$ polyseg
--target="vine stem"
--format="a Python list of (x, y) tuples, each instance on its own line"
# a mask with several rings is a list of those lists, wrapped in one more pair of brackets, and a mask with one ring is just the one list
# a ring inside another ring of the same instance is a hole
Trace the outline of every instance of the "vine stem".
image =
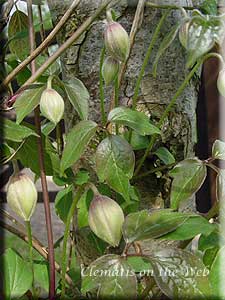
[[(117, 75), (115, 79), (114, 86), (114, 108), (117, 107), (118, 107), (119, 103), (119, 76)], [(118, 136), (119, 132), (119, 128), (117, 123), (116, 125), (116, 133)]]
[(104, 46), (101, 51), (100, 60), (99, 78), (99, 87), (100, 97), (100, 101), (101, 117), (103, 126), (105, 126), (107, 121), (106, 118), (105, 110), (104, 99), (104, 82), (102, 73), (102, 69), (104, 61), (105, 53), (105, 46)]
[(31, 225), (30, 221), (25, 221), (26, 226), (27, 230), (28, 243), (29, 247), (29, 255), (30, 263), (32, 274), (32, 290), (34, 299), (36, 299), (36, 295), (34, 283), (34, 268), (33, 257), (33, 253), (32, 236), (32, 232)]
[[(54, 252), (53, 235), (51, 218), (51, 214), (49, 200), (48, 190), (46, 177), (44, 161), (43, 147), (41, 135), (42, 135), (41, 131), (40, 112), (39, 107), (37, 107), (34, 112), (35, 114), (35, 123), (36, 131), (38, 135), (37, 140), (38, 152), (38, 156), (40, 171), (43, 198), (45, 211), (45, 215), (47, 231), (48, 242), (49, 256), (49, 275), (50, 279), (49, 292), (49, 300), (55, 300), (55, 263)], [(32, 0), (27, 0), (28, 21), (29, 23), (29, 33), (30, 53), (34, 52), (35, 46), (35, 35), (33, 22)], [(35, 74), (36, 67), (35, 64), (35, 59), (31, 63), (31, 74)]]
[(132, 105), (133, 109), (135, 109), (137, 104), (137, 100), (140, 87), (143, 76), (148, 63), (151, 56), (152, 51), (154, 46), (156, 42), (163, 24), (170, 11), (167, 11), (161, 18), (159, 22), (153, 35), (152, 39), (148, 48), (140, 71), (138, 77), (135, 87), (134, 91), (134, 95), (132, 98)]
[(71, 222), (77, 206), (77, 204), (83, 192), (84, 188), (82, 185), (77, 191), (69, 211), (67, 218), (64, 234), (62, 250), (62, 263), (61, 282), (62, 287), (61, 290), (61, 295), (60, 299), (63, 300), (64, 300), (65, 296), (65, 278), (68, 260), (67, 255), (67, 244), (70, 233), (70, 228)]
[(180, 9), (182, 8), (186, 10), (191, 10), (198, 9), (197, 7), (191, 6), (184, 6), (168, 5), (161, 5), (150, 2), (146, 2), (145, 6), (146, 5), (148, 7), (154, 8), (167, 9)]
[[(25, 88), (25, 86), (29, 85), (34, 82), (41, 76), (44, 71), (48, 69), (49, 66), (57, 60), (60, 55), (70, 47), (87, 29), (93, 22), (101, 13), (113, 0), (106, 0), (100, 7), (96, 9), (96, 10), (90, 17), (85, 20), (82, 24), (55, 52), (44, 62), (40, 68), (36, 70), (36, 71), (24, 84), (19, 90), (19, 91)], [(0, 92), (2, 89), (6, 84), (4, 81), (0, 87)]]
[(30, 54), (27, 58), (23, 61), (5, 78), (0, 86), (0, 91), (12, 81), (18, 74), (21, 71), (36, 58), (39, 54), (45, 50), (50, 43), (55, 37), (58, 32), (60, 31), (63, 26), (68, 20), (74, 10), (81, 0), (74, 0), (71, 5), (60, 20), (56, 25), (54, 28), (41, 44), (35, 49)]
[[(160, 129), (161, 128), (163, 124), (165, 119), (168, 115), (172, 109), (180, 95), (181, 95), (191, 79), (197, 71), (204, 61), (210, 58), (215, 57), (221, 61), (224, 65), (224, 62), (222, 56), (216, 53), (210, 53), (198, 60), (198, 61), (186, 77), (181, 85), (166, 108), (159, 121), (157, 125)], [(142, 166), (153, 147), (157, 137), (157, 135), (152, 135), (148, 146), (136, 169), (134, 175), (135, 177), (138, 174)]]

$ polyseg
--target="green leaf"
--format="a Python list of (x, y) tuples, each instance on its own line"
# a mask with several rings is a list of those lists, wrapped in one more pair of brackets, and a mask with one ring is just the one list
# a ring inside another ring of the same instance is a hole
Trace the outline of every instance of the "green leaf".
[(210, 270), (216, 258), (218, 252), (220, 248), (218, 245), (217, 247), (209, 248), (205, 250), (203, 257), (203, 261), (206, 267)]
[(47, 136), (55, 129), (56, 125), (54, 123), (48, 122), (44, 124), (41, 129), (43, 135), (44, 134), (46, 136)]
[(225, 244), (224, 238), (223, 240), (222, 238), (219, 232), (218, 228), (214, 228), (214, 231), (206, 234), (202, 234), (198, 242), (198, 249), (202, 251), (215, 247), (219, 247), (220, 245), (220, 237), (221, 239), (221, 243), (223, 241), (223, 244)]
[(152, 268), (148, 261), (145, 259), (141, 257), (129, 257), (128, 255), (127, 260), (127, 261), (130, 266), (135, 273), (146, 272), (146, 273), (152, 269)]
[(205, 54), (213, 47), (215, 43), (221, 44), (223, 40), (224, 34), (224, 23), (221, 17), (213, 16), (206, 16), (199, 14), (201, 13), (196, 13), (197, 15), (193, 17), (191, 23), (190, 21), (188, 36), (188, 41), (187, 50), (188, 52), (187, 67), (192, 67), (195, 62), (196, 62), (198, 58)]
[(81, 81), (76, 78), (75, 78), (67, 82), (64, 83), (64, 87), (67, 94), (69, 100), (78, 114), (82, 121), (83, 120), (87, 120), (88, 116), (89, 106), (89, 101), (90, 97), (89, 93), (87, 89)]
[(96, 152), (96, 171), (99, 178), (101, 182), (105, 181), (110, 187), (123, 196), (126, 201), (130, 202), (129, 187), (130, 189), (129, 179), (133, 176), (135, 160), (134, 153), (131, 147), (128, 142), (124, 139), (118, 136), (110, 136), (102, 141), (99, 145)]
[(103, 256), (91, 263), (89, 267), (83, 272), (82, 289), (82, 293), (85, 294), (89, 291), (96, 289), (98, 290), (98, 297), (101, 299), (136, 299), (137, 295), (137, 280), (135, 275), (125, 258), (119, 256), (117, 255), (111, 254)]
[(25, 117), (29, 114), (38, 106), (42, 92), (44, 91), (45, 87), (38, 87), (40, 88), (31, 89), (23, 91), (18, 97), (14, 105), (13, 106), (15, 109), (17, 117), (17, 124), (20, 124)]
[(225, 171), (224, 169), (220, 169), (217, 175), (216, 183), (217, 197), (217, 201), (222, 201), (220, 202), (224, 201), (225, 197)]
[(43, 296), (46, 296), (46, 292), (48, 292), (49, 288), (49, 278), (48, 263), (44, 261), (39, 261), (34, 263), (34, 276), (35, 288), (40, 288), (45, 292)]
[(22, 296), (31, 288), (32, 282), (32, 273), (30, 269), (24, 260), (13, 250), (9, 248), (0, 256), (0, 270), (1, 288), (3, 287), (3, 294), (5, 295), (4, 299), (17, 299)]
[(82, 185), (88, 182), (90, 178), (90, 175), (88, 171), (84, 170), (79, 170), (74, 179), (76, 185)]
[(17, 142), (21, 142), (26, 138), (32, 135), (37, 136), (38, 136), (33, 130), (25, 126), (19, 125), (12, 121), (8, 119), (1, 117), (0, 118), (0, 132), (3, 132), (4, 134), (4, 139), (13, 141)]
[(66, 145), (63, 152), (61, 162), (61, 173), (62, 173), (68, 168), (74, 164), (75, 164), (78, 159), (80, 159), (81, 155), (82, 155), (91, 139), (95, 134), (98, 126), (95, 122), (85, 120), (80, 122), (75, 126), (73, 128), (68, 134), (66, 138)]
[(175, 159), (174, 157), (167, 148), (163, 147), (161, 147), (157, 149), (154, 154), (162, 161), (167, 165), (167, 164), (171, 164), (175, 163)]
[(89, 191), (85, 192), (80, 199), (77, 205), (78, 211), (78, 224), (79, 228), (86, 227), (84, 226), (89, 226), (88, 219), (88, 213), (90, 204), (93, 198), (93, 193), (90, 189)]
[(159, 286), (163, 293), (171, 299), (209, 299), (209, 296), (212, 296), (209, 282), (208, 277), (208, 271), (202, 262), (198, 257), (187, 251), (176, 248), (168, 248), (162, 250), (156, 251), (149, 258), (154, 271), (154, 277), (158, 286)]
[(218, 140), (216, 140), (213, 145), (212, 150), (212, 156), (214, 159), (218, 159), (225, 160), (225, 142)]
[[(17, 158), (20, 160), (24, 167), (30, 168), (35, 174), (39, 176), (40, 174), (40, 169), (38, 161), (38, 153), (37, 138), (33, 136), (29, 136), (31, 137), (28, 137), (23, 145), (20, 149), (17, 154)], [(48, 148), (48, 152), (47, 149), (47, 141), (46, 139), (42, 137), (43, 146), (44, 150), (44, 159), (45, 163), (46, 175), (51, 176), (56, 172), (57, 174), (59, 171), (59, 163), (60, 163), (58, 155), (54, 152)]]
[(206, 0), (201, 4), (200, 9), (203, 13), (210, 15), (217, 15), (217, 2), (219, 1), (215, 0)]
[(136, 111), (126, 107), (117, 107), (110, 111), (109, 115), (108, 116), (108, 122), (110, 122), (127, 126), (131, 128), (141, 135), (146, 136), (144, 135), (161, 134), (160, 129), (150, 123), (149, 118), (142, 112)]
[(157, 210), (150, 213), (146, 210), (145, 210), (130, 214), (126, 218), (123, 227), (123, 234), (124, 238), (127, 243), (131, 243), (135, 241), (157, 238), (166, 234), (174, 230), (184, 222), (190, 215), (182, 213), (174, 212), (168, 209), (163, 210)]
[(55, 207), (56, 213), (64, 223), (66, 223), (68, 214), (73, 201), (73, 198), (72, 185), (58, 192), (55, 199)]
[(181, 202), (186, 200), (199, 190), (203, 183), (205, 179), (207, 174), (207, 170), (205, 164), (201, 161), (196, 158), (192, 159), (188, 159), (184, 160), (176, 165), (170, 173), (173, 178), (174, 178), (172, 183), (171, 192), (171, 196), (170, 200), (172, 209), (178, 209)]
[[(8, 38), (10, 41), (9, 46), (10, 52), (15, 54), (21, 61), (25, 59), (29, 53), (30, 51), (28, 33), (28, 26), (29, 28), (28, 21), (28, 16), (20, 10), (16, 10), (10, 19), (8, 27)], [(19, 38), (15, 38), (20, 34), (24, 35)]]
[(171, 240), (187, 240), (191, 239), (197, 235), (200, 234), (208, 234), (214, 230), (214, 224), (209, 223), (205, 218), (195, 215), (197, 216), (191, 216), (187, 219), (185, 220), (183, 224), (178, 227), (175, 231), (169, 233), (161, 237), (162, 239)]
[(225, 297), (225, 288), (224, 290), (225, 274), (224, 264), (225, 258), (225, 246), (223, 246), (218, 252), (214, 261), (211, 267), (209, 278), (213, 289), (213, 293), (214, 297), (220, 299), (224, 299)]
[(171, 45), (175, 38), (177, 34), (180, 27), (180, 23), (174, 25), (170, 31), (164, 38), (157, 53), (153, 66), (153, 76), (156, 77), (157, 73), (157, 69), (159, 60), (164, 53), (170, 45)]
[[(131, 137), (130, 143), (134, 151), (135, 150), (139, 150), (146, 149), (148, 147), (149, 143), (149, 137), (147, 136), (143, 136), (139, 134), (134, 131), (133, 130)], [(129, 143), (130, 135), (129, 131), (125, 131), (127, 132), (124, 132), (123, 136)]]

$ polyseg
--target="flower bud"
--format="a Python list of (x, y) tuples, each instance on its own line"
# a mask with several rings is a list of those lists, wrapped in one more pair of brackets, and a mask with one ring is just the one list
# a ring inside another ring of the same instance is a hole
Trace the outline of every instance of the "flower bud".
[(107, 57), (104, 62), (102, 68), (102, 75), (104, 79), (106, 85), (108, 85), (115, 80), (116, 75), (118, 74), (119, 68), (119, 62), (113, 58), (111, 57)]
[(225, 69), (224, 69), (220, 71), (218, 76), (217, 83), (217, 87), (220, 94), (224, 97), (225, 97)]
[(97, 236), (111, 245), (115, 247), (119, 244), (122, 234), (122, 227), (124, 220), (124, 215), (122, 210), (120, 206), (113, 200), (106, 196), (100, 195), (96, 195), (92, 201), (89, 210), (89, 215), (88, 219), (89, 221), (89, 225), (91, 229)]
[(190, 23), (188, 22), (184, 23), (180, 28), (179, 33), (179, 39), (182, 46), (186, 49), (188, 48), (188, 39), (189, 27)]
[(116, 59), (120, 61), (125, 61), (128, 57), (130, 49), (130, 44), (129, 37), (127, 33), (123, 27), (118, 23), (113, 21), (109, 23), (108, 24), (105, 31), (105, 45), (108, 52)]
[(35, 186), (33, 182), (27, 175), (23, 174), (17, 174), (19, 175), (14, 175), (10, 178), (7, 190), (7, 201), (12, 210), (19, 216), (23, 218), (25, 222), (26, 221), (29, 221), (35, 209), (37, 201), (37, 191)]
[(64, 112), (64, 102), (62, 98), (55, 90), (51, 88), (48, 88), (44, 90), (41, 96), (40, 105), (40, 109), (42, 114), (49, 120), (53, 123), (56, 124), (62, 119)]

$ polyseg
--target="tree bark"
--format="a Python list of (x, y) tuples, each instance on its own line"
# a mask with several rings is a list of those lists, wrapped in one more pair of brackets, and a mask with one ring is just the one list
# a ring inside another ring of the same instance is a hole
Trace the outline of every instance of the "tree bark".
[[(185, 51), (181, 46), (177, 37), (160, 60), (158, 67), (158, 73), (155, 79), (152, 74), (152, 66), (158, 49), (165, 35), (170, 31), (171, 27), (181, 19), (181, 14), (179, 10), (173, 10), (163, 26), (158, 40), (142, 81), (138, 99), (138, 110), (144, 111), (153, 121), (157, 122), (168, 104), (189, 71), (185, 67)], [(67, 50), (61, 58), (63, 74), (63, 79), (70, 79), (76, 77), (83, 81), (91, 94), (90, 109), (90, 119), (100, 121), (99, 80), (99, 67), (100, 53), (103, 46), (103, 34), (105, 26), (105, 15), (102, 15), (77, 42)], [(178, 99), (176, 106), (164, 123), (162, 138), (158, 139), (153, 152), (160, 146), (164, 146), (169, 149), (178, 161), (188, 157), (193, 157), (195, 152), (196, 136), (196, 115), (197, 91), (199, 78), (196, 76)], [(163, 12), (162, 10), (145, 7), (142, 24), (137, 34), (135, 42), (120, 91), (120, 105), (129, 105), (133, 96), (135, 83), (148, 47), (155, 29)], [(169, 207), (169, 192), (171, 181), (166, 171), (158, 175), (153, 174), (139, 180), (135, 184), (141, 195), (140, 209)], [(58, 43), (62, 44), (70, 35), (100, 4), (102, 0), (83, 0), (67, 24), (58, 35)], [(119, 17), (118, 21), (123, 25), (125, 29), (129, 32), (131, 28), (135, 12), (135, 5), (137, 1), (123, 0), (113, 7)], [(68, 101), (66, 103), (65, 124), (67, 132), (77, 121), (77, 116)], [(55, 21), (59, 20), (66, 8), (59, 1), (53, 0), (51, 4), (51, 10), (54, 11)], [(154, 0), (158, 4), (173, 4), (187, 6), (192, 4), (192, 0)], [(146, 161), (142, 171), (147, 171), (151, 169), (156, 160), (155, 156), (151, 154)], [(108, 110), (112, 88), (105, 88), (105, 103)], [(193, 197), (185, 206), (185, 210), (195, 210), (195, 205)], [(138, 156), (144, 155), (141, 151)]]

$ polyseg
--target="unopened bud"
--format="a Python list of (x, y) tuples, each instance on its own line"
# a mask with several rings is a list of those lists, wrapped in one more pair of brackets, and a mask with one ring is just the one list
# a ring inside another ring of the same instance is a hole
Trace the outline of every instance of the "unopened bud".
[(218, 76), (217, 83), (217, 87), (220, 94), (224, 97), (225, 97), (225, 69), (224, 69), (220, 71)]
[(106, 196), (100, 195), (96, 195), (92, 201), (89, 210), (89, 225), (91, 229), (97, 236), (111, 245), (115, 247), (119, 244), (122, 234), (122, 227), (124, 220), (124, 215), (122, 210), (120, 206), (113, 200)]
[(188, 39), (189, 27), (190, 23), (188, 22), (184, 23), (180, 28), (179, 33), (179, 39), (182, 46), (186, 49), (188, 48)]
[(37, 201), (37, 191), (35, 186), (33, 182), (27, 175), (23, 174), (17, 174), (19, 175), (14, 175), (10, 178), (7, 190), (7, 201), (10, 207), (16, 214), (24, 219), (24, 221), (29, 221), (35, 209)]
[(119, 62), (113, 58), (111, 57), (107, 57), (104, 62), (102, 68), (102, 75), (104, 79), (106, 85), (108, 85), (114, 81), (118, 73), (119, 69)]
[(55, 90), (51, 88), (48, 88), (44, 90), (41, 96), (40, 105), (40, 109), (42, 114), (49, 120), (53, 123), (56, 124), (62, 119), (64, 112), (64, 102), (61, 96)]
[(105, 32), (105, 45), (108, 52), (116, 59), (124, 62), (128, 57), (130, 49), (130, 44), (129, 37), (126, 31), (119, 23), (115, 22), (109, 22), (107, 26)]

